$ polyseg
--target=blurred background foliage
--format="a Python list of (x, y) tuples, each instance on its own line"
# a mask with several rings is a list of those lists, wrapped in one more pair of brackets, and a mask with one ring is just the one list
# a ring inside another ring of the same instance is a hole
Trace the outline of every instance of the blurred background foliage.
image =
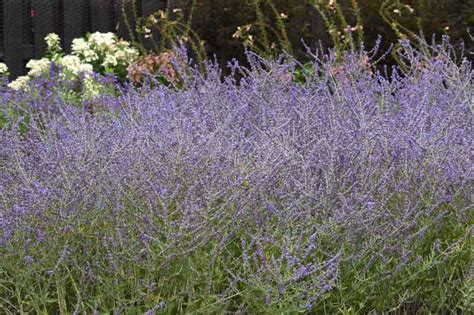
[[(453, 45), (461, 50), (460, 43), (465, 42), (465, 56), (472, 59), (473, 43), (469, 30), (474, 24), (474, 0), (168, 0), (167, 9), (158, 11), (149, 16), (139, 17), (136, 29), (130, 31), (139, 33), (138, 40), (144, 47), (161, 50), (182, 40), (189, 47), (198, 61), (216, 56), (220, 62), (224, 63), (233, 58), (243, 61), (246, 46), (264, 56), (280, 54), (283, 49), (303, 61), (307, 56), (307, 47), (333, 47), (344, 50), (359, 47), (362, 41), (368, 50), (376, 45), (377, 39), (381, 35), (380, 51), (383, 52), (403, 38), (415, 41), (421, 33), (430, 43), (432, 35), (439, 41), (442, 35), (448, 35)], [(387, 63), (395, 63), (393, 57), (388, 57)]]

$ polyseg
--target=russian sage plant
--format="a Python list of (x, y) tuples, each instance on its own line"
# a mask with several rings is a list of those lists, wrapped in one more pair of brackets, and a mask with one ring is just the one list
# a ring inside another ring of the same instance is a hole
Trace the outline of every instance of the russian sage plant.
[(15, 124), (0, 131), (0, 309), (6, 313), (106, 312), (141, 313), (243, 313), (434, 312), (467, 312), (472, 305), (472, 254), (473, 192), (472, 68), (470, 62), (453, 63), (443, 47), (434, 47), (430, 57), (406, 46), (404, 57), (411, 70), (402, 75), (395, 69), (389, 78), (379, 74), (367, 64), (364, 52), (347, 57), (342, 64), (333, 55), (315, 56), (312, 73), (319, 74), (295, 85), (292, 74), (296, 65), (282, 60), (263, 60), (249, 53), (249, 69), (231, 62), (231, 75), (222, 79), (218, 66), (209, 63), (205, 76), (196, 72), (180, 91), (162, 86), (134, 89), (117, 98), (101, 100), (108, 111), (84, 111), (76, 107), (58, 106), (53, 114), (31, 122), (28, 132), (19, 133)]

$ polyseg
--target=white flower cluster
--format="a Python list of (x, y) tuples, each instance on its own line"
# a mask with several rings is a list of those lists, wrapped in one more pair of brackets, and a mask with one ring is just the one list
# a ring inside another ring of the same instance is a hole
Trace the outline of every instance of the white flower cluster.
[[(86, 95), (94, 95), (98, 94), (98, 85), (93, 83), (91, 75), (94, 70), (101, 72), (104, 68), (108, 72), (114, 72), (115, 68), (119, 66), (125, 69), (138, 58), (139, 54), (137, 50), (131, 46), (127, 41), (121, 40), (112, 32), (105, 33), (95, 32), (84, 38), (79, 38), (73, 39), (71, 47), (72, 55), (62, 55), (60, 47), (60, 39), (58, 35), (53, 33), (48, 34), (45, 38), (48, 47), (48, 51), (51, 53), (50, 58), (32, 59), (26, 65), (29, 70), (28, 75), (19, 77), (8, 85), (12, 89), (17, 90), (26, 88), (30, 79), (39, 77), (48, 73), (53, 63), (61, 66), (62, 71), (59, 78), (79, 79), (81, 74), (85, 76), (84, 86)], [(0, 74), (8, 71), (5, 64), (3, 69), (0, 62)]]
[(29, 77), (27, 76), (20, 76), (15, 80), (13, 81), (8, 84), (8, 87), (14, 90), (22, 90), (26, 88), (29, 80)]
[(0, 75), (4, 75), (8, 73), (8, 68), (6, 64), (1, 62), (0, 63)]
[(77, 56), (79, 56), (86, 62), (92, 62), (96, 61), (99, 57), (97, 53), (93, 50), (88, 42), (83, 38), (75, 38), (77, 39), (73, 39), (71, 49), (73, 54)]
[(19, 77), (15, 80), (9, 83), (7, 86), (14, 90), (26, 89), (27, 85), (30, 78), (36, 78), (40, 76), (49, 71), (51, 65), (51, 61), (46, 58), (42, 58), (37, 60), (33, 59), (29, 60), (26, 66), (29, 70), (28, 75)]
[(100, 62), (100, 65), (105, 68), (113, 68), (119, 65), (127, 66), (137, 59), (139, 53), (135, 48), (131, 47), (127, 41), (119, 40), (115, 34), (110, 32), (106, 33), (95, 32), (91, 34), (86, 38), (78, 38), (73, 40), (72, 45), (72, 54), (79, 57), (85, 61), (91, 63), (95, 63)]
[(59, 46), (60, 38), (57, 34), (53, 33), (49, 33), (45, 38), (45, 40), (49, 49), (59, 49)]
[(117, 38), (114, 33), (110, 32), (105, 33), (95, 32), (90, 35), (89, 39), (90, 43), (91, 43), (97, 46), (100, 50), (105, 51), (112, 49), (115, 44), (117, 40)]
[(38, 77), (43, 74), (47, 72), (50, 68), (51, 64), (50, 60), (46, 58), (42, 58), (38, 60), (32, 59), (26, 64), (26, 67), (31, 70), (29, 70), (28, 75), (32, 77)]
[(92, 73), (93, 69), (92, 65), (87, 63), (83, 63), (80, 59), (79, 57), (72, 55), (67, 55), (58, 60), (58, 64), (60, 64), (63, 68), (63, 70), (69, 72), (70, 75), (76, 76), (81, 73), (85, 73), (87, 74)]

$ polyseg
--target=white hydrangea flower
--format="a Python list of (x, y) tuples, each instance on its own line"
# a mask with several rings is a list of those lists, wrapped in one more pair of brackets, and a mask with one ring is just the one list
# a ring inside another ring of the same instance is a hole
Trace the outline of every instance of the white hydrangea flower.
[(110, 32), (104, 33), (98, 32), (97, 32), (90, 34), (89, 41), (94, 44), (100, 49), (104, 51), (113, 49), (115, 45), (116, 41), (116, 37), (114, 33)]
[(93, 67), (91, 64), (83, 63), (82, 63), (79, 68), (79, 71), (77, 71), (83, 75), (83, 78), (91, 78), (93, 73)]
[(115, 56), (116, 60), (121, 61), (126, 61), (127, 59), (127, 55), (124, 50), (118, 50), (115, 54)]
[(118, 63), (116, 56), (112, 55), (113, 54), (109, 54), (105, 56), (105, 59), (103, 63), (101, 64), (105, 67), (109, 67), (109, 66), (113, 67), (117, 65)]
[(74, 55), (81, 56), (84, 61), (88, 62), (92, 62), (98, 59), (98, 57), (97, 53), (93, 50), (89, 43), (82, 38), (75, 38), (77, 39), (73, 39), (71, 48), (72, 50), (72, 54)]
[(76, 38), (72, 40), (71, 49), (73, 53), (80, 54), (85, 50), (89, 50), (90, 48), (90, 47), (89, 43), (82, 38)]
[(92, 62), (98, 59), (98, 56), (96, 52), (95, 52), (91, 49), (83, 51), (82, 55), (85, 61), (88, 62)]
[(63, 66), (66, 70), (70, 71), (74, 74), (76, 74), (80, 71), (81, 65), (82, 64), (80, 59), (78, 56), (70, 55), (66, 55), (60, 59), (58, 63)]
[(21, 90), (26, 88), (29, 80), (29, 77), (27, 76), (20, 76), (15, 80), (11, 82), (7, 85), (8, 87), (14, 90)]
[(43, 58), (38, 60), (34, 59), (29, 60), (29, 62), (25, 66), (31, 70), (27, 74), (34, 77), (40, 76), (40, 75), (45, 73), (49, 70), (51, 62), (48, 58)]
[(1, 63), (0, 61), (0, 75), (6, 74), (8, 72), (8, 68), (6, 64), (5, 63)]
[(59, 46), (60, 37), (56, 34), (54, 33), (50, 33), (43, 39), (46, 41), (48, 48), (55, 48)]
[(132, 62), (136, 60), (139, 55), (139, 51), (134, 48), (133, 48), (125, 47), (127, 48), (117, 50), (115, 53), (115, 56), (117, 60), (123, 62), (127, 64), (131, 64)]
[(139, 54), (138, 50), (134, 48), (127, 48), (126, 47), (125, 52), (127, 55), (128, 59), (133, 59), (130, 61), (134, 61), (137, 57), (138, 59)]
[(81, 63), (83, 64), (80, 64), (79, 68), (79, 72), (88, 73), (92, 73), (93, 71), (93, 66), (91, 64), (85, 63)]

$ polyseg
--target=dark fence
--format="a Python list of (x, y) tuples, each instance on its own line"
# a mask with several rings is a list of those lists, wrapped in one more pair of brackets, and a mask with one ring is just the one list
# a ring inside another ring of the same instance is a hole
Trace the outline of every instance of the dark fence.
[(134, 28), (134, 16), (145, 16), (164, 8), (168, 5), (166, 0), (122, 0), (0, 0), (0, 59), (7, 64), (13, 77), (26, 73), (25, 66), (29, 59), (43, 57), (46, 46), (44, 38), (48, 33), (55, 32), (61, 37), (63, 47), (67, 52), (73, 39), (82, 36), (87, 32), (99, 31), (104, 32), (110, 31), (115, 32), (121, 37), (129, 38), (129, 29), (126, 24)]

